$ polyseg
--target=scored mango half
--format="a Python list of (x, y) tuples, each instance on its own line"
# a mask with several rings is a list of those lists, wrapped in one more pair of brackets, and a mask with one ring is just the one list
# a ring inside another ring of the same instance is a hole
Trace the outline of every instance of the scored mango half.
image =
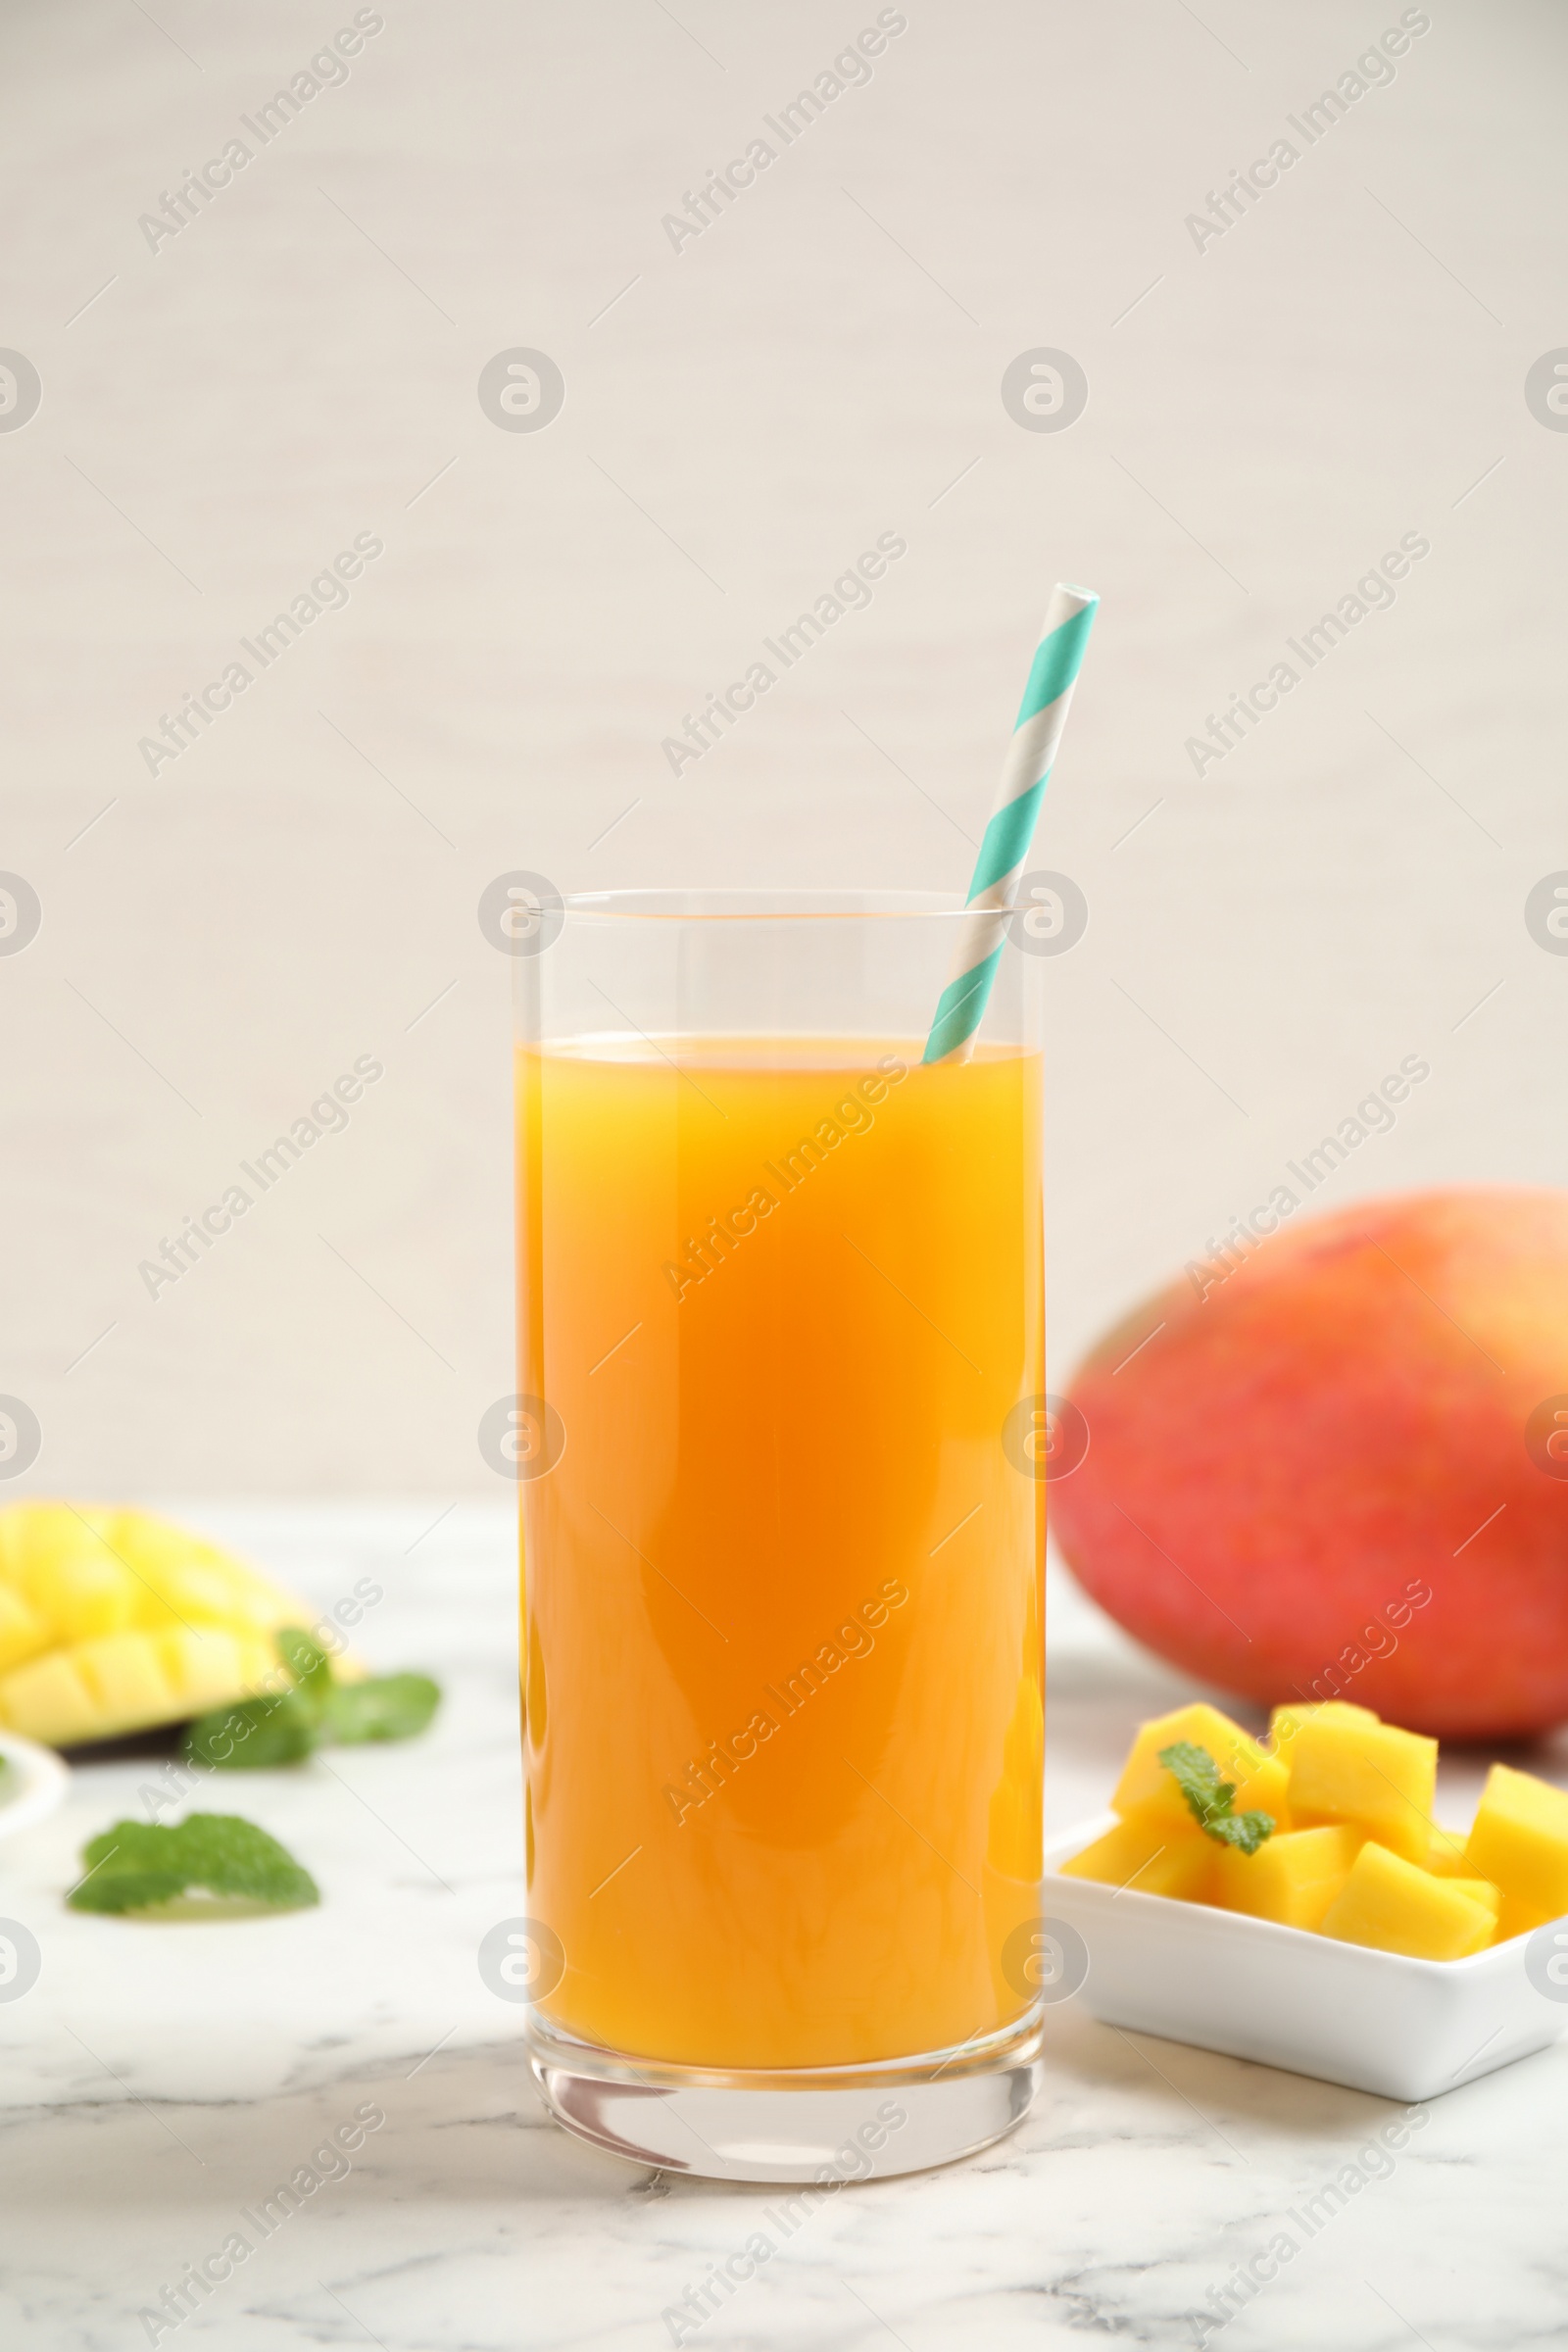
[(315, 1614), (299, 1598), (214, 1544), (142, 1510), (27, 1500), (0, 1510), (0, 1726), (55, 1747), (97, 1741), (187, 1718), (275, 1686), (278, 1666), (273, 1635), (283, 1625), (309, 1626)]

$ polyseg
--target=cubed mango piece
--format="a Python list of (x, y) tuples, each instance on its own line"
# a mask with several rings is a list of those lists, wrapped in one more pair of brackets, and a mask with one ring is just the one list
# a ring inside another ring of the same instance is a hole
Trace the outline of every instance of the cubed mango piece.
[(245, 1563), (186, 1530), (142, 1511), (126, 1509), (115, 1514), (108, 1533), (116, 1553), (136, 1581), (141, 1594), (139, 1622), (156, 1625), (170, 1622), (221, 1624), (237, 1631), (242, 1625), (265, 1634), (283, 1624), (310, 1624), (312, 1615), (296, 1597), (256, 1574)]
[(1495, 1921), (1499, 1917), (1502, 1899), (1500, 1889), (1491, 1882), (1479, 1879), (1448, 1876), (1445, 1882), (1488, 1909)]
[(235, 1636), (221, 1629), (173, 1627), (153, 1637), (179, 1713), (196, 1715), (223, 1702), (244, 1686), (240, 1646)]
[(1504, 1895), (1498, 1937), (1502, 1938), (1568, 1913), (1568, 1792), (1533, 1776), (1496, 1763), (1491, 1769), (1465, 1848), (1465, 1873), (1495, 1883)]
[[(250, 1694), (274, 1694), (291, 1687), (292, 1679), (280, 1663), (275, 1643), (271, 1639), (251, 1634), (242, 1629), (235, 1634), (239, 1657), (241, 1690)], [(363, 1660), (344, 1653), (333, 1665), (334, 1679), (342, 1681), (364, 1679), (368, 1671)]]
[(103, 1506), (49, 1500), (29, 1500), (12, 1504), (0, 1512), (0, 1580), (24, 1590), (34, 1569), (74, 1557), (85, 1544), (93, 1544), (109, 1531), (117, 1512)]
[(1217, 1847), (1212, 1900), (1219, 1906), (1309, 1931), (1319, 1929), (1326, 1913), (1345, 1886), (1363, 1837), (1349, 1825), (1329, 1825), (1276, 1835), (1265, 1840), (1251, 1856), (1231, 1845)]
[(133, 1621), (137, 1589), (134, 1578), (116, 1553), (110, 1539), (114, 1513), (101, 1509), (77, 1508), (67, 1503), (43, 1502), (14, 1506), (15, 1525), (8, 1532), (8, 1555), (13, 1564), (10, 1580), (36, 1615), (46, 1622), (56, 1642), (68, 1643), (120, 1630)]
[(1470, 1869), (1465, 1859), (1467, 1833), (1434, 1824), (1425, 1867), (1435, 1875), (1452, 1879), (1464, 1877)]
[(1292, 1703), (1276, 1706), (1271, 1712), (1268, 1737), (1270, 1752), (1289, 1758), (1290, 1744), (1302, 1722), (1320, 1714), (1343, 1719), (1375, 1722), (1379, 1719), (1372, 1711), (1344, 1701), (1329, 1700), (1320, 1702)]
[(1198, 1826), (1173, 1774), (1158, 1762), (1159, 1752), (1174, 1743), (1189, 1742), (1204, 1748), (1213, 1757), (1222, 1778), (1235, 1784), (1234, 1811), (1264, 1810), (1279, 1827), (1288, 1827), (1288, 1772), (1279, 1759), (1268, 1756), (1250, 1736), (1207, 1702), (1197, 1702), (1141, 1725), (1111, 1801), (1114, 1809), (1125, 1818), (1150, 1816), (1184, 1829)]
[[(248, 1583), (220, 1562), (192, 1557), (164, 1562), (149, 1583), (166, 1607), (178, 1622), (222, 1625), (232, 1630), (243, 1624), (266, 1629), (278, 1622), (275, 1606), (269, 1610), (266, 1601), (248, 1589)], [(296, 1614), (287, 1621), (300, 1622)]]
[(1276, 1832), (1288, 1832), (1295, 1826), (1289, 1799), (1289, 1767), (1286, 1759), (1263, 1753), (1257, 1767), (1237, 1786), (1232, 1807), (1234, 1812), (1262, 1811), (1273, 1821)]
[(124, 1733), (170, 1720), (172, 1691), (157, 1648), (157, 1635), (141, 1630), (128, 1630), (75, 1645), (70, 1655), (103, 1721), (112, 1721)]
[[(1298, 1827), (1342, 1820), (1359, 1826), (1374, 1839), (1407, 1861), (1424, 1866), (1431, 1850), (1438, 1741), (1377, 1721), (1354, 1720), (1318, 1711), (1299, 1725), (1290, 1744), (1290, 1804)], [(1470, 1875), (1496, 1876), (1479, 1867)]]
[(1501, 1943), (1532, 1933), (1557, 1915), (1504, 1894), (1499, 1910), (1494, 1940)]
[(1452, 1881), (1438, 1878), (1377, 1840), (1370, 1839), (1361, 1846), (1343, 1887), (1324, 1915), (1321, 1933), (1334, 1938), (1426, 1959), (1452, 1960), (1480, 1951), (1493, 1941), (1496, 1923), (1491, 1910), (1467, 1894)]
[(0, 1673), (51, 1646), (53, 1639), (49, 1626), (31, 1607), (24, 1597), (7, 1584), (0, 1584)]
[(1205, 1901), (1211, 1891), (1216, 1844), (1197, 1828), (1190, 1815), (1184, 1824), (1158, 1818), (1146, 1806), (1135, 1820), (1124, 1821), (1059, 1867), (1064, 1874), (1102, 1881), (1119, 1887), (1192, 1901)]
[(54, 1649), (0, 1676), (0, 1720), (6, 1727), (51, 1746), (70, 1745), (106, 1737), (100, 1707), (76, 1669), (72, 1652)]

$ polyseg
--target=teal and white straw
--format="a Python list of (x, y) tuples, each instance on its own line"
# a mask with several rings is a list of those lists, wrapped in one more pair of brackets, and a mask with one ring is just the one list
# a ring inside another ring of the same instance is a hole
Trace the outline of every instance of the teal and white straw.
[(985, 1012), (1001, 955), (1017, 880), (1028, 858), (1043, 796), (1056, 754), (1099, 599), (1097, 593), (1058, 582), (1049, 606), (1004, 763), (993, 812), (981, 844), (950, 979), (939, 1002), (922, 1059), (926, 1062), (968, 1058)]

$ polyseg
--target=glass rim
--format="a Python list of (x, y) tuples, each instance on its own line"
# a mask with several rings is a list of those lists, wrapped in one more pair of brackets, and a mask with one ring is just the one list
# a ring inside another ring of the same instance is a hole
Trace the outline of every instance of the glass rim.
[(675, 924), (700, 921), (740, 923), (892, 920), (957, 920), (967, 912), (966, 900), (956, 891), (740, 886), (686, 889), (632, 889), (564, 895), (561, 904), (564, 916), (576, 920)]

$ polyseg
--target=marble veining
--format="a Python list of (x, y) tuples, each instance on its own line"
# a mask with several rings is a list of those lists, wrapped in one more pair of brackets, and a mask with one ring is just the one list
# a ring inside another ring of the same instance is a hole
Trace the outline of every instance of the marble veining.
[[(510, 1624), (510, 1532), (504, 1514), (462, 1508), (410, 1559), (404, 1551), (428, 1510), (224, 1515), (223, 1529), (314, 1591), (347, 1560), (373, 1559), (389, 1588), (368, 1646), (377, 1663), (430, 1665), (450, 1694), (430, 1740), (298, 1772), (227, 1778), (212, 1800), (262, 1819), (306, 1858), (324, 1888), (321, 1910), (290, 1920), (151, 1932), (62, 1910), (81, 1839), (135, 1803), (145, 1765), (122, 1761), (79, 1770), (66, 1812), (0, 1850), (0, 1912), (28, 1921), (45, 1951), (39, 1984), (0, 2012), (0, 2155), (6, 2185), (0, 2341), (33, 2352), (121, 2352), (154, 2342), (244, 2352), (378, 2343), (387, 2352), (534, 2352), (535, 2347), (831, 2348), (1072, 2345), (1094, 2337), (1163, 2347), (1224, 2342), (1225, 2351), (1509, 2352), (1568, 2335), (1568, 2161), (1559, 2121), (1568, 2097), (1565, 2044), (1417, 2110), (1098, 2025), (1068, 2004), (1051, 2014), (1047, 2090), (1022, 2130), (970, 2163), (896, 2181), (845, 2187), (785, 2233), (766, 2218), (779, 2193), (641, 2172), (573, 2143), (542, 2116), (519, 2046), (515, 2013), (486, 1991), (473, 1960), (483, 1931), (520, 1906), (514, 1695), (499, 1629)], [(1102, 1803), (1125, 1734), (1176, 1689), (1064, 1590), (1054, 1589), (1048, 1811), (1062, 1823)], [(760, 2231), (772, 2251), (707, 2314), (687, 2298)], [(228, 2244), (231, 2273), (179, 2317), (167, 2292)], [(1474, 1771), (1457, 1776), (1446, 1800), (1461, 1818)]]

